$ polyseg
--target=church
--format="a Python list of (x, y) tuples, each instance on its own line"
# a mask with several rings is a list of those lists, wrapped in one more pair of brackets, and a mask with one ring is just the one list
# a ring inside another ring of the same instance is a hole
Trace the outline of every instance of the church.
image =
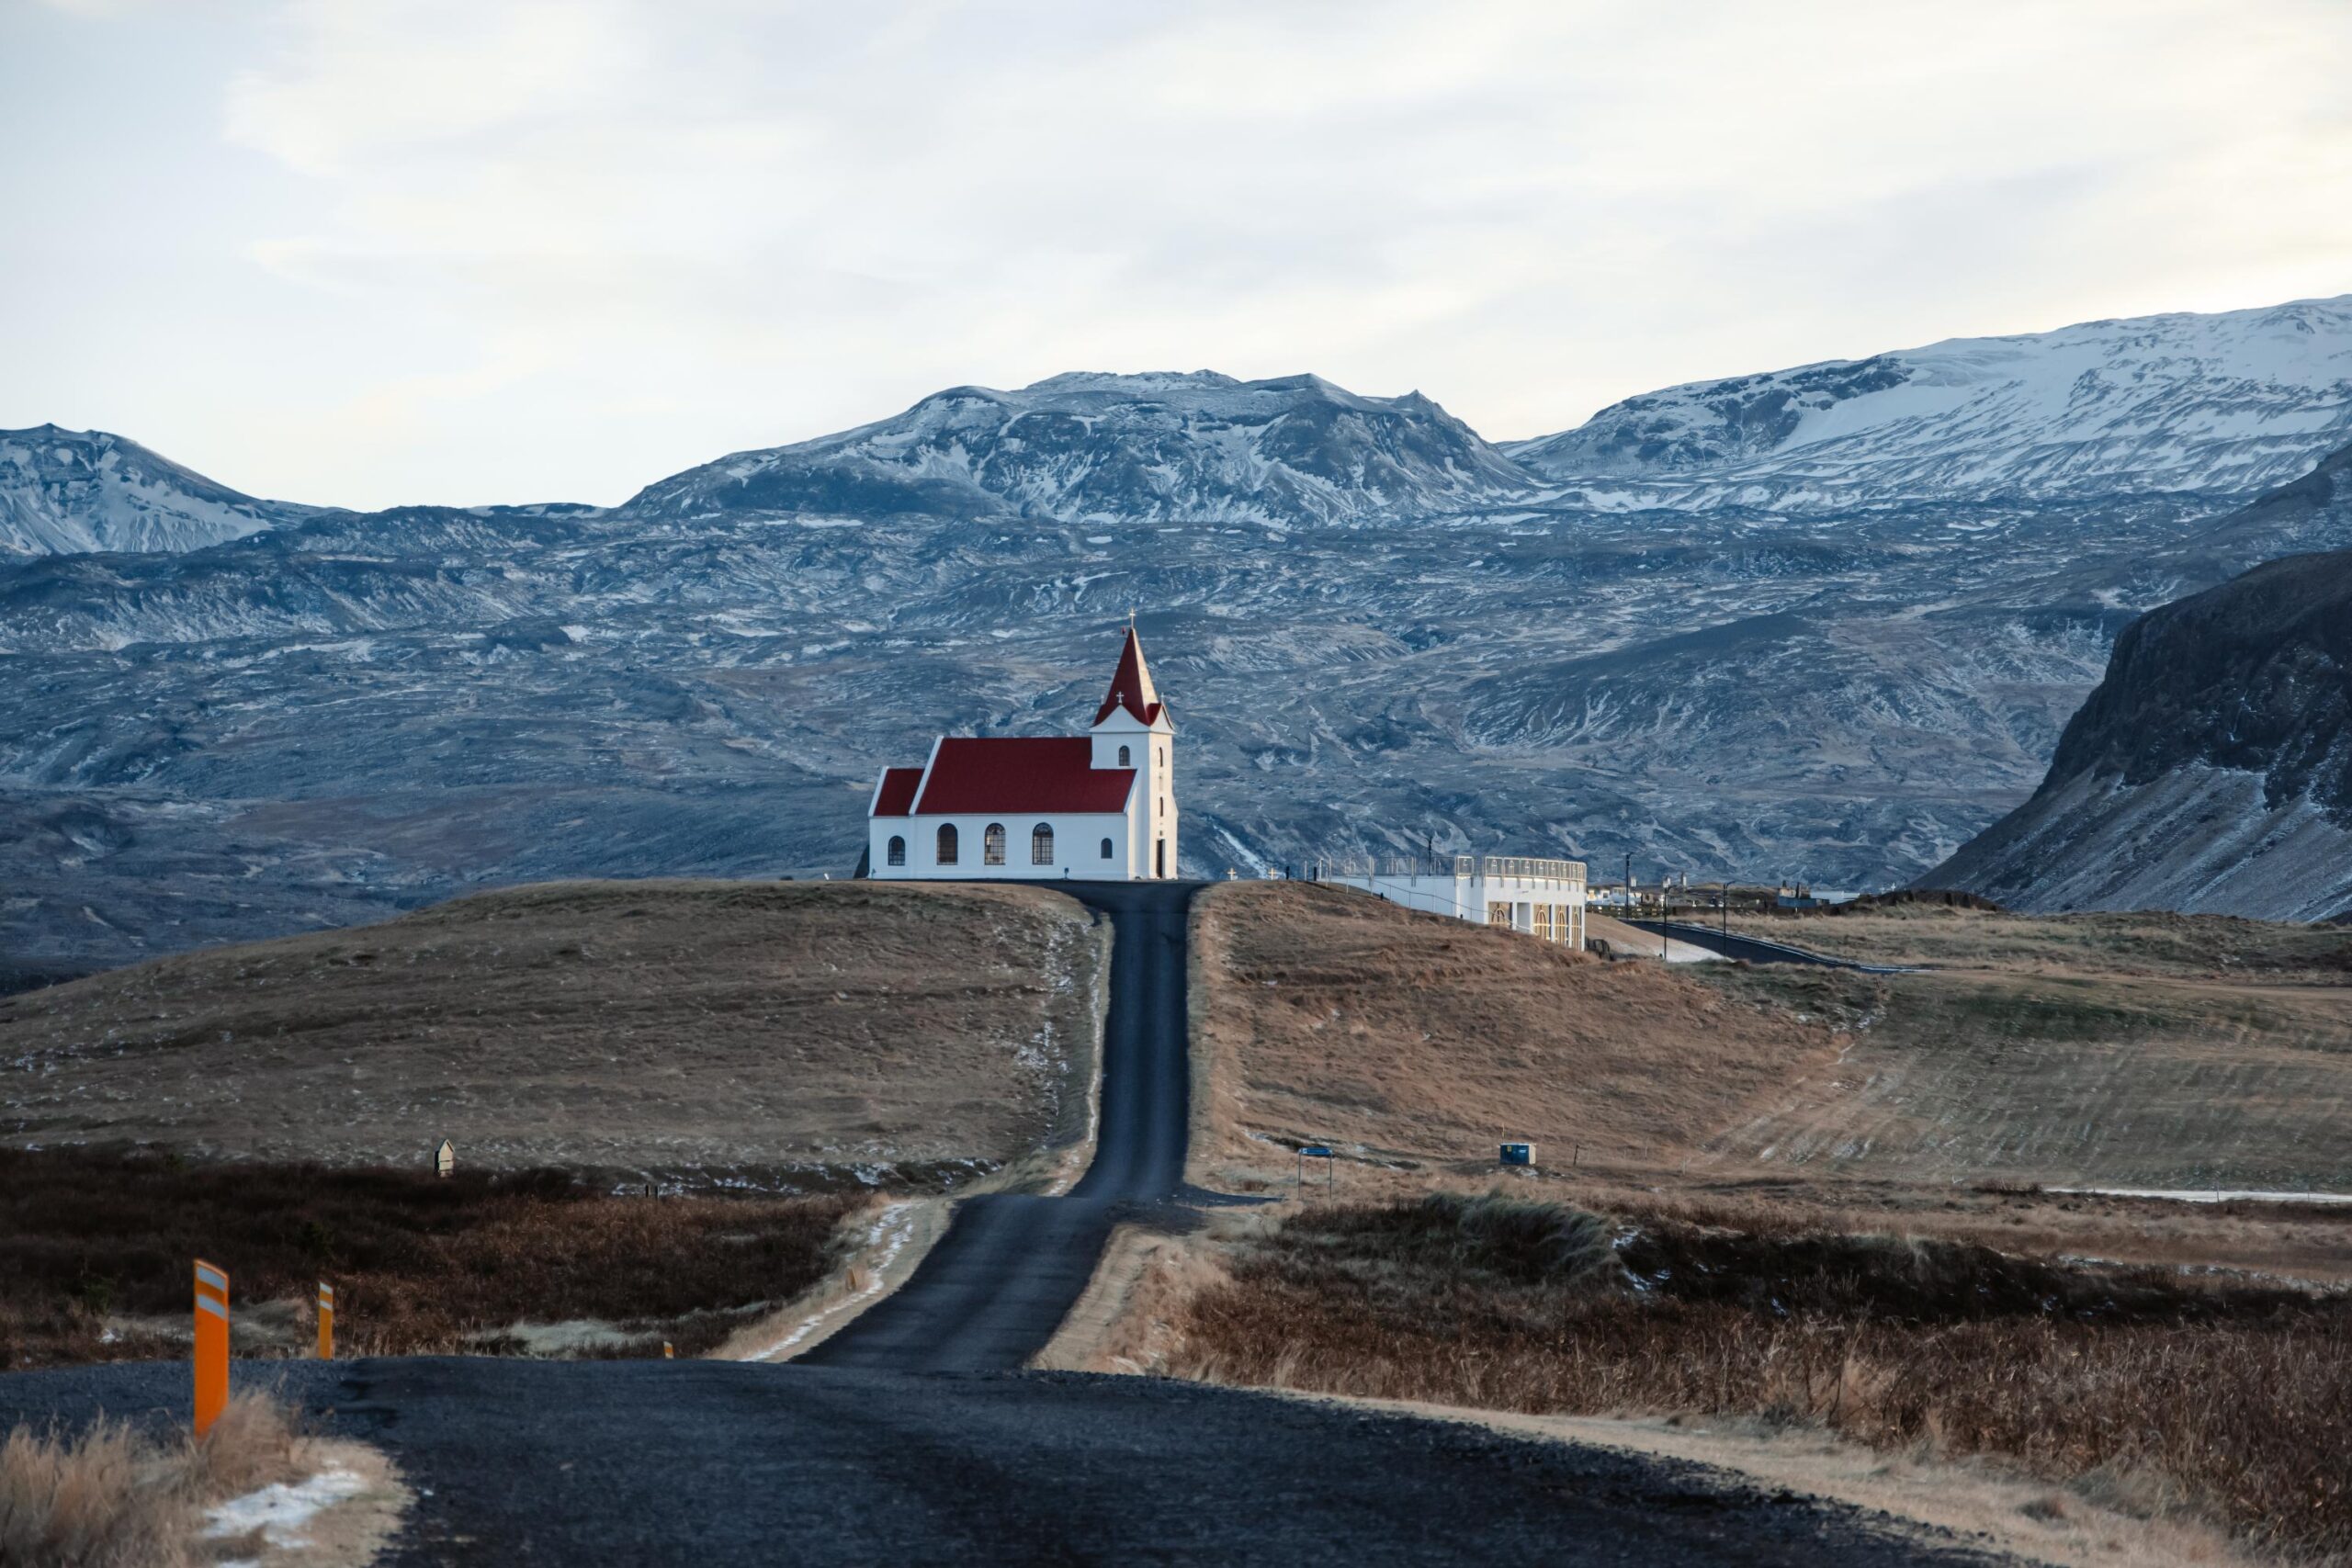
[(1173, 725), (1154, 686), (1136, 633), (1131, 625), (1110, 687), (1085, 736), (1000, 738), (941, 737), (922, 766), (884, 768), (870, 800), (866, 874), (882, 879), (1166, 879), (1178, 875), (1178, 818), (1172, 790)]

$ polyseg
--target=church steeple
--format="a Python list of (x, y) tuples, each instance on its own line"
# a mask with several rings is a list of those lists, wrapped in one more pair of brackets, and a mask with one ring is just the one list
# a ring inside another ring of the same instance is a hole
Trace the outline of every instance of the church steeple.
[(1159, 721), (1164, 711), (1146, 663), (1136, 629), (1131, 622), (1126, 630), (1122, 654), (1108, 692), (1092, 722), (1099, 727), (1114, 713), (1123, 709), (1148, 728)]

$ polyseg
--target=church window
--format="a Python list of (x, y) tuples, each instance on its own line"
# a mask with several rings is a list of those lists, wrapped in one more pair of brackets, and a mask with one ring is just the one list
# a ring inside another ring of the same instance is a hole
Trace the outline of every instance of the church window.
[(1002, 823), (990, 823), (984, 830), (983, 854), (984, 865), (1002, 865), (1006, 863), (1006, 833)]
[(888, 840), (887, 848), (887, 864), (895, 867), (902, 867), (906, 864), (907, 853), (906, 840), (903, 837), (894, 835)]
[(1107, 862), (1114, 858), (1114, 844), (1112, 839), (1105, 837), (1101, 840), (1100, 851), (1100, 858)]
[(1117, 750), (1118, 765), (1122, 767), (1127, 767), (1131, 765), (1131, 752), (1129, 747), (1123, 745)]
[(1031, 864), (1042, 866), (1054, 864), (1054, 834), (1050, 824), (1040, 822), (1033, 827), (1031, 838)]
[(941, 865), (953, 865), (958, 863), (958, 831), (953, 824), (944, 824), (938, 829), (936, 862)]

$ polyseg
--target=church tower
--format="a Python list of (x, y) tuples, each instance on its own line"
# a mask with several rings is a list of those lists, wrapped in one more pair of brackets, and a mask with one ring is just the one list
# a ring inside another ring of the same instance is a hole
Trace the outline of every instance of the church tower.
[(1172, 756), (1175, 729), (1154, 685), (1132, 622), (1111, 685), (1091, 726), (1092, 764), (1097, 769), (1132, 768), (1136, 771), (1136, 791), (1128, 814), (1129, 842), (1127, 863), (1140, 878), (1168, 879), (1179, 876), (1178, 820), (1173, 786)]

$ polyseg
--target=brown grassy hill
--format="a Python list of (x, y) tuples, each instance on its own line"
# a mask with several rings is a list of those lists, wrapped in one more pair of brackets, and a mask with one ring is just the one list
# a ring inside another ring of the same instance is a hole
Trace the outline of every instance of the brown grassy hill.
[(0, 1000), (0, 1144), (18, 1147), (121, 1142), (158, 1143), (198, 1156), (363, 1164), (419, 1162), (446, 1135), (468, 1168), (558, 1165), (618, 1174), (808, 1185), (995, 1167), (1083, 1136), (1107, 932), (1077, 903), (1047, 890), (892, 885), (652, 881), (556, 884), (478, 895), (369, 927), (168, 957)]
[(2352, 933), (2207, 916), (2026, 916), (1939, 908), (1759, 925), (1768, 934), (1871, 960), (1939, 964), (1928, 973), (1876, 976), (1774, 965), (1599, 964), (1531, 939), (1407, 913), (1382, 901), (1308, 885), (1229, 884), (1202, 900), (1203, 964), (1218, 978), (1204, 1009), (1216, 1076), (1207, 1089), (1216, 1160), (1280, 1166), (1279, 1145), (1338, 1138), (1375, 1162), (1487, 1168), (1501, 1138), (1532, 1138), (1546, 1168), (1557, 1172), (1581, 1143), (1585, 1167), (1679, 1172), (1697, 1179), (1934, 1185), (1982, 1183), (2352, 1191)]
[(1771, 916), (1733, 915), (1733, 931), (1874, 964), (1911, 964), (2051, 975), (2139, 976), (2183, 980), (2276, 980), (2352, 987), (2352, 928), (2165, 912), (2031, 915), (1913, 902), (1856, 911)]
[(1605, 964), (1552, 943), (1418, 913), (1339, 888), (1279, 882), (1222, 884), (1195, 902), (1196, 1037), (1206, 1048), (1194, 1074), (1204, 1101), (1193, 1161), (1204, 1177), (1238, 1168), (1289, 1175), (1287, 1150), (1302, 1141), (1336, 1140), (1369, 1161), (1469, 1171), (1491, 1168), (1500, 1140), (1532, 1139), (1547, 1166), (1566, 1167), (1580, 1144), (1584, 1167), (1668, 1168), (1799, 1072), (1837, 1053), (1828, 1031), (1711, 989), (1655, 964)]
[(2164, 1188), (2352, 1191), (2352, 931), (2221, 917), (2165, 914), (2033, 916), (1918, 907), (1854, 916), (1749, 922), (1749, 929), (1818, 950), (1882, 962), (1936, 964), (1930, 973), (1887, 976), (1713, 966), (1707, 982), (1758, 1003), (1809, 1013), (1850, 1034), (1850, 1049), (1715, 1146), (1729, 1162), (1818, 1176)]

